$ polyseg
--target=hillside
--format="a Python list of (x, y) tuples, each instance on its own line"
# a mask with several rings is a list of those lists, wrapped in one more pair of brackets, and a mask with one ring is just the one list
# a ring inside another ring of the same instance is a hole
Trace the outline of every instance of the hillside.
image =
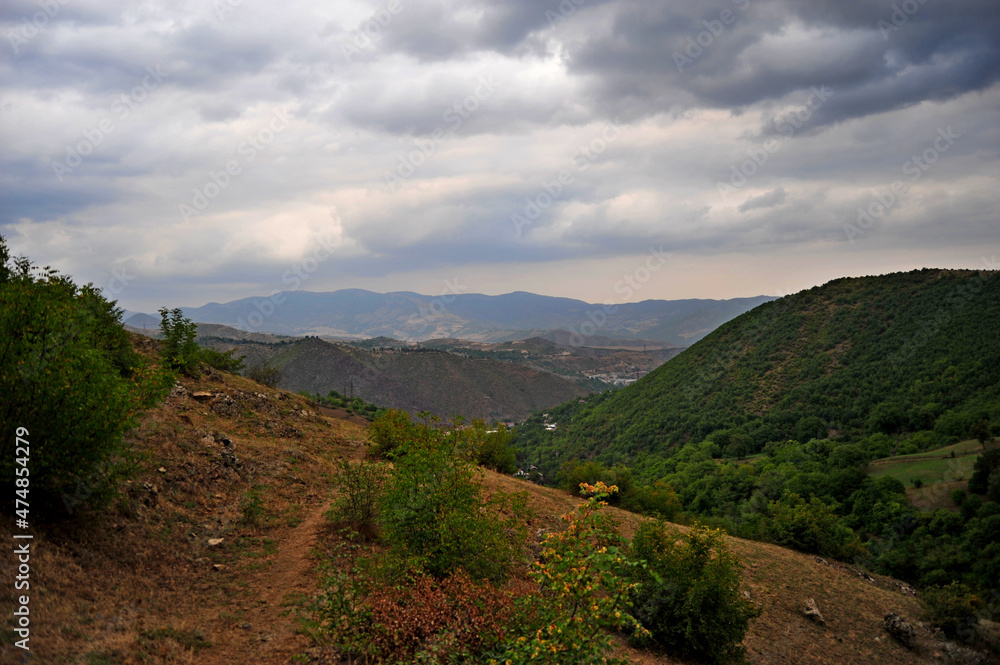
[[(61, 665), (72, 663), (171, 663), (285, 665), (291, 662), (338, 663), (332, 654), (316, 649), (297, 629), (297, 615), (317, 592), (317, 578), (333, 533), (322, 516), (330, 504), (337, 457), (358, 459), (366, 454), (365, 428), (311, 411), (303, 398), (221, 372), (181, 381), (163, 404), (144, 415), (129, 440), (144, 459), (138, 474), (124, 484), (122, 498), (108, 509), (80, 516), (77, 521), (36, 528), (32, 564), (32, 661)], [(726, 541), (742, 558), (746, 592), (763, 610), (745, 639), (750, 661), (760, 665), (871, 662), (894, 664), (938, 662), (944, 646), (926, 627), (919, 602), (908, 587), (888, 578), (861, 575), (857, 569), (777, 547), (730, 538)], [(559, 516), (578, 502), (567, 493), (486, 472), (487, 488), (526, 491), (535, 516), (530, 519), (531, 531), (559, 528)], [(881, 623), (887, 612), (899, 613), (917, 626), (918, 647), (911, 652), (889, 637)], [(663, 654), (622, 647), (619, 654), (636, 663), (679, 663)], [(641, 518), (610, 507), (626, 535), (633, 533)], [(802, 606), (813, 597), (827, 620), (823, 626), (806, 619)], [(21, 652), (6, 640), (0, 646), (0, 663), (22, 662)], [(13, 599), (12, 585), (4, 585), (0, 600), (8, 617)], [(13, 575), (12, 558), (3, 557), (4, 575)], [(10, 542), (10, 524), (4, 521), (0, 534)]]
[(845, 278), (765, 304), (724, 325), (626, 390), (556, 409), (561, 424), (555, 433), (542, 433), (540, 418), (524, 431), (521, 441), (530, 458), (542, 460), (551, 468), (572, 456), (593, 457), (608, 463), (667, 458), (686, 441), (699, 441), (719, 430), (738, 428), (749, 437), (747, 455), (760, 450), (765, 444), (790, 438), (861, 437), (879, 432), (897, 436), (927, 431), (939, 437), (967, 437), (977, 422), (1000, 423), (1000, 281), (998, 272), (925, 270), (874, 277)]
[[(445, 418), (458, 414), (468, 419), (481, 418), (489, 422), (522, 420), (535, 410), (585, 395), (589, 392), (578, 384), (532, 367), (486, 358), (470, 358), (434, 350), (369, 350), (349, 345), (331, 343), (314, 337), (287, 344), (239, 344), (238, 353), (247, 355), (247, 363), (266, 361), (282, 370), (281, 387), (293, 391), (306, 391), (323, 395), (333, 390), (386, 407), (402, 409), (410, 412), (427, 411)], [(222, 342), (213, 345), (221, 349), (235, 348), (234, 344)]]
[(447, 337), (489, 342), (502, 342), (561, 331), (577, 345), (589, 344), (587, 337), (652, 340), (675, 346), (689, 345), (726, 321), (770, 299), (766, 296), (725, 300), (652, 300), (617, 305), (610, 312), (605, 305), (520, 292), (496, 296), (451, 292), (435, 297), (408, 292), (378, 293), (357, 289), (349, 289), (326, 293), (283, 292), (270, 298), (246, 298), (226, 303), (210, 303), (200, 307), (183, 308), (185, 316), (197, 322), (222, 324), (256, 332), (337, 337), (349, 339), (384, 336), (413, 341)]

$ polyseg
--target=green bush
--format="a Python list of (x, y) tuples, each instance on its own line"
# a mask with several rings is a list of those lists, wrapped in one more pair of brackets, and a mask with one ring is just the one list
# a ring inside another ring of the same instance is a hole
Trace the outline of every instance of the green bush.
[(425, 425), (409, 423), (407, 428), (415, 432), (415, 436), (402, 441), (394, 454), (394, 469), (386, 484), (380, 507), (380, 528), (385, 541), (396, 555), (419, 562), (421, 567), (435, 577), (442, 578), (462, 568), (475, 579), (504, 580), (521, 556), (521, 548), (526, 535), (526, 495), (522, 493), (511, 495), (499, 492), (487, 498), (481, 484), (481, 472), (469, 460), (469, 452), (461, 447), (464, 441), (457, 429), (444, 432)]
[(233, 373), (238, 373), (244, 370), (243, 355), (239, 358), (235, 357), (236, 349), (232, 349), (228, 351), (222, 352), (207, 347), (199, 349), (198, 359), (202, 362), (211, 367), (218, 370)]
[(928, 609), (932, 623), (943, 630), (950, 637), (957, 637), (961, 632), (965, 632), (978, 621), (978, 613), (982, 606), (980, 599), (975, 595), (969, 587), (961, 583), (953, 582), (946, 586), (932, 586), (923, 590), (923, 600)]
[(518, 664), (535, 663), (584, 665), (617, 662), (606, 658), (614, 643), (608, 631), (630, 629), (636, 637), (645, 635), (644, 630), (629, 613), (630, 595), (636, 588), (634, 569), (637, 565), (625, 557), (626, 542), (618, 533), (617, 524), (600, 510), (608, 504), (603, 500), (618, 489), (600, 483), (579, 488), (589, 499), (573, 513), (562, 516), (568, 525), (564, 531), (548, 535), (542, 545), (541, 557), (532, 567), (530, 577), (537, 583), (540, 593), (523, 597), (518, 604), (517, 627), (499, 655), (499, 662)]
[(696, 526), (683, 535), (659, 520), (642, 524), (633, 540), (631, 558), (642, 565), (635, 567), (638, 585), (632, 593), (633, 615), (650, 633), (649, 640), (671, 653), (715, 663), (744, 660), (745, 651), (741, 643), (752, 620), (761, 614), (761, 610), (740, 594), (740, 560), (726, 548), (721, 531)]
[(329, 520), (352, 530), (366, 540), (377, 538), (378, 530), (379, 506), (383, 496), (385, 483), (389, 473), (389, 468), (385, 463), (363, 461), (353, 465), (345, 459), (341, 459), (336, 484), (338, 495), (326, 516)]
[[(130, 334), (121, 326), (122, 311), (91, 285), (79, 286), (52, 270), (37, 270), (26, 257), (11, 259), (4, 237), (0, 236), (0, 394), (4, 395), (0, 404), (0, 481), (7, 487), (15, 486), (15, 477), (29, 488), (32, 507), (53, 512), (61, 504), (70, 511), (83, 502), (101, 503), (113, 497), (117, 477), (128, 467), (131, 455), (122, 438), (140, 413), (165, 395), (173, 380), (169, 373), (157, 371), (133, 350)], [(28, 454), (18, 450), (17, 436), (28, 443)], [(13, 501), (13, 495), (8, 493), (4, 500)]]
[(390, 458), (408, 442), (414, 442), (424, 438), (428, 433), (427, 427), (422, 429), (412, 422), (410, 415), (404, 411), (392, 409), (383, 413), (374, 419), (368, 429), (369, 449), (372, 454), (384, 458)]
[(475, 421), (472, 428), (477, 434), (478, 446), (475, 452), (477, 464), (504, 474), (512, 474), (517, 470), (516, 455), (515, 449), (511, 446), (512, 434), (505, 425), (499, 425), (492, 431), (487, 431), (482, 421)]
[(259, 364), (251, 367), (246, 370), (245, 376), (250, 379), (264, 386), (271, 388), (276, 388), (282, 377), (282, 373), (280, 369), (266, 364)]

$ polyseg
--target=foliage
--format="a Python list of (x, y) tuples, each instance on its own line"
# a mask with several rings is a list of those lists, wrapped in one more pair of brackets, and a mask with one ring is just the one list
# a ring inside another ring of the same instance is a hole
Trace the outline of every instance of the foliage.
[(521, 611), (520, 634), (506, 644), (499, 658), (500, 662), (515, 664), (534, 662), (550, 664), (583, 664), (612, 662), (606, 657), (613, 644), (611, 637), (604, 630), (631, 629), (635, 635), (643, 635), (643, 629), (627, 611), (630, 606), (629, 594), (637, 587), (632, 580), (637, 565), (625, 557), (625, 541), (617, 532), (616, 524), (601, 511), (607, 497), (618, 490), (599, 483), (580, 489), (591, 497), (574, 512), (563, 517), (569, 524), (564, 532), (546, 535), (539, 561), (533, 565), (530, 576), (539, 586), (540, 594), (524, 597), (519, 606)]
[(161, 316), (160, 328), (163, 342), (161, 353), (166, 363), (174, 369), (188, 375), (195, 375), (198, 370), (199, 355), (200, 349), (196, 341), (197, 333), (197, 325), (185, 317), (179, 307), (169, 311), (165, 306), (158, 311)]
[(403, 585), (377, 584), (353, 558), (344, 568), (328, 566), (321, 576), (321, 592), (310, 608), (307, 630), (316, 641), (338, 647), (348, 659), (372, 663), (392, 663), (409, 662), (441, 664), (472, 661), (476, 655), (493, 648), (505, 638), (513, 611), (513, 595), (487, 582), (475, 582), (462, 570), (441, 580), (420, 573)]
[(248, 489), (240, 503), (241, 521), (244, 525), (253, 526), (259, 526), (265, 515), (265, 510), (261, 486), (255, 485)]
[(632, 592), (633, 615), (650, 633), (649, 639), (672, 653), (696, 658), (712, 663), (744, 660), (745, 651), (741, 644), (751, 621), (761, 614), (761, 610), (739, 593), (741, 561), (726, 548), (721, 531), (697, 526), (682, 534), (661, 521), (649, 521), (640, 527), (632, 543), (632, 558), (645, 564), (636, 568), (638, 585)]
[(415, 437), (404, 439), (394, 450), (394, 470), (387, 482), (380, 510), (380, 525), (385, 542), (402, 557), (415, 558), (428, 573), (441, 579), (463, 567), (474, 579), (502, 580), (508, 575), (520, 554), (520, 549), (526, 535), (523, 520), (526, 514), (526, 496), (522, 494), (510, 495), (500, 492), (488, 497), (484, 495), (481, 484), (481, 472), (470, 462), (470, 451), (463, 446), (466, 442), (457, 429), (442, 431), (401, 419), (398, 412), (390, 412), (393, 426), (416, 433)]
[(245, 376), (250, 379), (264, 386), (271, 388), (275, 388), (281, 380), (282, 376), (282, 372), (279, 368), (265, 364), (253, 365), (246, 370)]
[[(80, 502), (100, 503), (113, 497), (116, 480), (129, 463), (130, 453), (122, 438), (140, 413), (165, 395), (173, 378), (150, 365), (133, 350), (130, 335), (121, 325), (121, 311), (92, 285), (81, 286), (50, 269), (38, 270), (25, 258), (11, 258), (4, 238), (0, 235), (0, 393), (0, 434), (3, 454), (0, 460), (0, 481), (12, 488), (17, 477), (26, 487), (29, 469), (32, 506), (54, 511), (61, 495), (65, 507), (71, 511)], [(30, 466), (23, 452), (16, 451), (18, 431), (30, 446)]]
[(777, 544), (793, 547), (802, 551), (842, 559), (849, 559), (863, 554), (864, 550), (856, 535), (841, 520), (831, 507), (816, 497), (811, 497), (808, 501), (793, 493), (786, 493), (780, 501), (771, 502), (772, 517), (767, 532), (770, 539)]
[(980, 599), (974, 595), (969, 587), (960, 583), (954, 582), (946, 586), (933, 586), (923, 590), (923, 600), (929, 611), (932, 623), (943, 630), (950, 637), (954, 638), (965, 632), (978, 621), (978, 612), (982, 606)]
[(991, 475), (1000, 469), (1000, 448), (994, 448), (985, 451), (978, 457), (973, 468), (973, 472), (968, 484), (968, 492), (978, 494), (986, 494), (989, 488), (990, 480)]
[(764, 304), (728, 322), (630, 387), (581, 403), (577, 400), (546, 411), (561, 425), (557, 431), (545, 431), (543, 418), (533, 416), (518, 432), (516, 444), (549, 477), (569, 458), (592, 459), (606, 465), (625, 464), (636, 470), (638, 481), (655, 480), (657, 463), (671, 458), (684, 444), (731, 436), (719, 449), (721, 454), (740, 458), (760, 451), (769, 443), (793, 439), (802, 443), (825, 438), (829, 429), (855, 441), (878, 433), (906, 437), (925, 430), (939, 437), (967, 437), (984, 432), (980, 422), (1000, 422), (1000, 336), (993, 334), (1000, 324), (1000, 272), (923, 270), (875, 277), (842, 279)]
[(354, 464), (342, 458), (339, 462), (339, 473), (336, 480), (338, 495), (326, 516), (329, 520), (352, 530), (366, 540), (377, 538), (378, 532), (379, 506), (383, 496), (384, 488), (390, 469), (385, 463), (364, 461)]
[(341, 394), (337, 391), (331, 390), (325, 397), (305, 391), (298, 393), (314, 401), (332, 408), (340, 408), (344, 409), (349, 413), (355, 413), (371, 420), (383, 414), (387, 410), (367, 402), (359, 397), (350, 398)]
[(514, 434), (503, 424), (496, 425), (493, 430), (487, 430), (483, 421), (477, 419), (473, 424), (473, 435), (476, 441), (475, 454), (477, 463), (481, 466), (505, 474), (512, 474), (517, 470), (516, 451), (510, 444)]
[(407, 443), (415, 443), (426, 438), (429, 433), (427, 428), (422, 429), (417, 425), (413, 423), (409, 414), (400, 410), (391, 409), (381, 414), (374, 419), (368, 429), (369, 447), (370, 453), (376, 456), (389, 459)]
[(200, 361), (215, 369), (231, 373), (241, 373), (244, 369), (243, 356), (235, 357), (236, 349), (232, 349), (222, 352), (206, 347), (201, 347), (199, 351), (198, 357)]

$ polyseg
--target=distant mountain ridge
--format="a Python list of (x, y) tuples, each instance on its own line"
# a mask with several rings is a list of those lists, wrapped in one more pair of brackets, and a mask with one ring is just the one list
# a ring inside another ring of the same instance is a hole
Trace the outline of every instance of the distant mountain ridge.
[(563, 331), (574, 345), (588, 345), (588, 337), (653, 340), (676, 346), (688, 346), (727, 321), (773, 298), (768, 296), (722, 300), (689, 299), (683, 300), (653, 300), (609, 306), (572, 299), (517, 292), (496, 296), (477, 294), (449, 294), (433, 297), (410, 292), (377, 293), (356, 288), (330, 292), (282, 292), (268, 298), (251, 297), (230, 302), (183, 308), (184, 315), (198, 322), (222, 324), (249, 331), (291, 335), (311, 335), (356, 338), (383, 336), (412, 341), (446, 337), (491, 342), (507, 341)]

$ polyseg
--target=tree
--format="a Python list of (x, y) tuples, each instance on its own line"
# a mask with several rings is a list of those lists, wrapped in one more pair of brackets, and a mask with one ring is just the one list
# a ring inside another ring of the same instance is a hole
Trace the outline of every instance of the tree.
[[(0, 463), (0, 480), (9, 487), (18, 479), (30, 478), (31, 507), (59, 506), (71, 511), (82, 502), (98, 503), (109, 496), (129, 454), (122, 437), (142, 411), (164, 395), (173, 378), (167, 373), (159, 372), (133, 350), (129, 333), (121, 326), (121, 311), (92, 285), (78, 286), (69, 278), (50, 269), (38, 270), (24, 257), (11, 259), (4, 237), (0, 236), (0, 394), (0, 435), (3, 454)], [(29, 445), (17, 443), (18, 436)]]
[(990, 477), (992, 473), (1000, 468), (1000, 449), (996, 448), (986, 451), (979, 455), (974, 464), (973, 471), (968, 484), (968, 489), (970, 493), (979, 494), (986, 494), (989, 487)]
[(978, 440), (980, 444), (985, 445), (987, 441), (992, 440), (992, 433), (990, 427), (989, 419), (984, 418), (977, 421), (970, 430), (970, 435)]
[(197, 333), (197, 325), (185, 317), (179, 308), (169, 310), (165, 307), (158, 310), (161, 316), (161, 330), (163, 342), (161, 353), (166, 362), (173, 368), (185, 374), (192, 375), (197, 373), (199, 354), (199, 347), (196, 341)]
[(276, 388), (282, 377), (282, 373), (279, 368), (263, 363), (252, 366), (246, 370), (246, 377), (263, 385), (272, 388)]

